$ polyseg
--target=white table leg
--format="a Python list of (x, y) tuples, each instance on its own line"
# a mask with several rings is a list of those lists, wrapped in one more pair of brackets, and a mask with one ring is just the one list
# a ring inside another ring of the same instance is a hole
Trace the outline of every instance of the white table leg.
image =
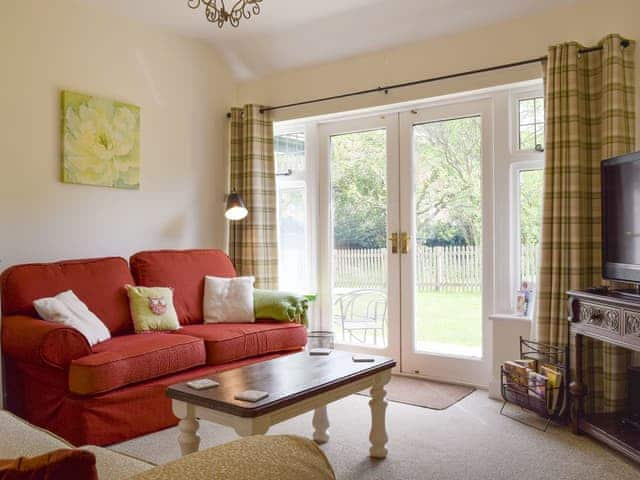
[(388, 440), (386, 429), (386, 412), (387, 402), (385, 399), (386, 393), (384, 386), (389, 382), (391, 374), (390, 370), (386, 370), (375, 375), (373, 385), (371, 389), (371, 399), (369, 403), (372, 419), (370, 437), (371, 446), (369, 455), (373, 458), (386, 458), (387, 454), (386, 444)]
[(185, 415), (180, 420), (178, 425), (180, 433), (178, 437), (178, 441), (180, 446), (182, 455), (184, 456), (199, 450), (200, 438), (197, 434), (199, 426), (199, 422), (195, 415), (195, 407), (192, 405), (185, 405)]
[(329, 423), (327, 411), (327, 406), (325, 405), (315, 409), (313, 417), (312, 424), (314, 428), (313, 439), (316, 443), (321, 444), (328, 442), (329, 438), (328, 429), (330, 425)]

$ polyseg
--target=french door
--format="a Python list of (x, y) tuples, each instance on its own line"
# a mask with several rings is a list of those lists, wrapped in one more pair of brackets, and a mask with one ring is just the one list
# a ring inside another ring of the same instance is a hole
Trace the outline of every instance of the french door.
[(400, 358), (400, 264), (397, 254), (387, 249), (388, 240), (399, 231), (400, 221), (398, 116), (389, 115), (324, 124), (320, 128), (320, 185), (324, 187), (320, 189), (320, 295), (322, 318), (334, 332), (338, 346), (357, 352), (370, 352)]
[(490, 308), (493, 258), (491, 235), (493, 222), (492, 173), (493, 168), (491, 102), (482, 100), (325, 124), (320, 127), (321, 190), (320, 194), (321, 268), (321, 308), (325, 321), (331, 324), (339, 348), (394, 356), (399, 362), (401, 372), (440, 380), (479, 385), (488, 384), (489, 370), (487, 359), (487, 316)]

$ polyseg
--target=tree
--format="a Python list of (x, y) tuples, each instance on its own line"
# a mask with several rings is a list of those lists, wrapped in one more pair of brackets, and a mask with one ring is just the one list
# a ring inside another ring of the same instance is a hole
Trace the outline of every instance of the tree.
[(416, 221), (417, 233), (420, 243), (432, 245), (452, 244), (475, 245), (480, 243), (481, 235), (481, 117), (469, 117), (465, 118), (427, 123), (414, 126), (414, 142), (416, 205)]
[(542, 194), (544, 177), (542, 169), (521, 171), (519, 179), (520, 185), (520, 240), (522, 245), (536, 245), (539, 243), (542, 215), (542, 204), (543, 198)]
[(387, 214), (386, 155), (386, 130), (373, 130), (334, 136), (331, 139), (331, 177), (333, 209), (334, 244), (336, 248), (380, 248), (386, 246)]
[[(480, 245), (482, 234), (481, 190), (482, 166), (482, 118), (476, 116), (421, 124), (413, 127), (414, 142), (415, 202), (418, 243), (426, 245)], [(387, 227), (386, 130), (381, 129), (332, 136), (330, 153), (334, 241), (335, 248), (381, 248), (386, 245)], [(521, 227), (523, 244), (538, 243), (540, 224), (542, 175), (540, 171), (525, 172), (521, 178)]]

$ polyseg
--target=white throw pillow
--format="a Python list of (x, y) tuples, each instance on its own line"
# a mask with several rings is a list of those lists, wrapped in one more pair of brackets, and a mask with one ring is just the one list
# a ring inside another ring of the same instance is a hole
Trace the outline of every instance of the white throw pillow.
[(255, 323), (253, 294), (255, 277), (246, 277), (224, 278), (219, 277), (205, 276), (204, 296), (203, 301), (204, 323)]
[(92, 312), (88, 308), (70, 289), (53, 297), (37, 299), (32, 303), (40, 316), (45, 320), (64, 324), (77, 330), (85, 337), (91, 346), (111, 338), (110, 332), (101, 320)]

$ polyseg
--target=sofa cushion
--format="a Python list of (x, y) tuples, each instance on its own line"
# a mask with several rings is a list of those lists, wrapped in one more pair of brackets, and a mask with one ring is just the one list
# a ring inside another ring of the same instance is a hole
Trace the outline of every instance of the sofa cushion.
[(176, 311), (173, 302), (173, 289), (165, 287), (147, 287), (126, 285), (126, 288), (130, 303), (130, 308), (136, 334), (153, 331), (174, 331), (180, 328)]
[(301, 324), (287, 323), (272, 323), (236, 324), (227, 323), (221, 324), (188, 325), (183, 327), (180, 332), (187, 335), (203, 338), (206, 350), (206, 361), (208, 365), (216, 365), (265, 354), (300, 349), (306, 344), (306, 330)]
[(161, 286), (172, 287), (174, 291), (174, 303), (180, 323), (184, 325), (203, 323), (203, 309), (204, 279), (205, 275), (221, 277), (234, 277), (236, 272), (228, 256), (220, 250), (164, 250), (160, 251), (150, 251), (137, 253), (130, 258), (131, 269), (137, 285), (152, 287)]
[(127, 297), (123, 285), (134, 282), (125, 259), (117, 257), (82, 260), (65, 261), (54, 263), (27, 264), (10, 267), (3, 273), (0, 286), (2, 292), (1, 305), (3, 315), (19, 315), (38, 317), (33, 305), (34, 300), (45, 297), (52, 297), (63, 291), (72, 290), (107, 327), (113, 335), (133, 330)]
[(160, 333), (147, 333), (116, 337), (95, 346), (92, 354), (72, 361), (69, 373), (69, 388), (71, 392), (82, 395), (89, 395), (107, 392), (131, 384), (174, 373), (205, 364), (205, 351), (202, 339), (187, 335)]
[(91, 346), (111, 338), (110, 332), (104, 324), (77, 296), (73, 291), (68, 290), (58, 294), (54, 297), (45, 297), (34, 301), (34, 307), (42, 319), (55, 323), (63, 324), (78, 331), (87, 341)]

